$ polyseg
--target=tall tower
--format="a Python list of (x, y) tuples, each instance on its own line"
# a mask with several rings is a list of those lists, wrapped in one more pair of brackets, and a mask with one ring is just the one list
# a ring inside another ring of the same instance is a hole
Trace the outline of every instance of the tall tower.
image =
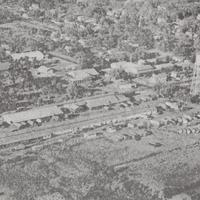
[(196, 53), (196, 60), (195, 65), (193, 71), (193, 75), (191, 87), (190, 92), (192, 96), (194, 96), (200, 94), (200, 52)]

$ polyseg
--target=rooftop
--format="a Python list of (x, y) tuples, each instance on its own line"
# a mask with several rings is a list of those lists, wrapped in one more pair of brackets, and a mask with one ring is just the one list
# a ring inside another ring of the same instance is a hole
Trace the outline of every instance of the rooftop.
[(125, 96), (121, 95), (106, 95), (108, 96), (103, 96), (96, 99), (90, 99), (85, 102), (87, 102), (87, 106), (90, 108), (98, 107), (102, 106), (106, 106), (112, 104), (114, 104), (122, 102), (127, 101), (127, 98)]
[(9, 69), (10, 65), (10, 63), (8, 62), (0, 62), (0, 71), (7, 71)]
[(37, 200), (65, 200), (65, 198), (59, 193), (54, 193), (52, 194), (43, 196), (36, 199)]
[(30, 59), (34, 59), (34, 58), (38, 60), (42, 60), (44, 57), (43, 53), (39, 51), (30, 51), (32, 52), (17, 53), (11, 54), (11, 55), (14, 60), (18, 60), (22, 58), (28, 57)]
[(53, 74), (55, 73), (51, 70), (53, 69), (50, 69), (45, 66), (40, 66), (39, 68), (35, 69), (31, 69), (31, 72), (34, 78), (49, 78), (58, 76), (57, 74)]
[(73, 58), (69, 56), (65, 55), (60, 52), (56, 51), (52, 52), (49, 52), (49, 55), (53, 56), (51, 57), (56, 57), (64, 60), (69, 61), (73, 63), (78, 64), (77, 62), (78, 61)]
[(40, 107), (32, 109), (25, 111), (14, 113), (6, 114), (2, 114), (2, 117), (4, 121), (10, 124), (13, 123), (18, 123), (26, 121), (39, 119), (56, 115), (62, 114), (62, 111), (56, 106), (42, 106), (44, 107)]
[(96, 70), (91, 68), (92, 69), (87, 69), (72, 71), (68, 72), (68, 75), (72, 77), (72, 79), (76, 81), (83, 80), (89, 78), (93, 76), (97, 76), (98, 74), (98, 72)]
[(169, 69), (173, 69), (175, 65), (171, 63), (165, 63), (163, 64), (155, 65), (155, 68), (158, 70)]
[(37, 28), (38, 30), (38, 28), (43, 30), (52, 31), (59, 31), (59, 27), (54, 24), (50, 23), (49, 24), (45, 23), (43, 23), (36, 21), (31, 21), (27, 22), (23, 21), (24, 22), (20, 22), (20, 25), (25, 26), (32, 28)]
[(123, 61), (122, 62), (112, 63), (111, 66), (112, 69), (122, 69), (126, 71), (127, 73), (138, 74), (142, 73), (146, 71), (150, 71), (155, 69), (150, 65), (143, 65), (129, 62)]

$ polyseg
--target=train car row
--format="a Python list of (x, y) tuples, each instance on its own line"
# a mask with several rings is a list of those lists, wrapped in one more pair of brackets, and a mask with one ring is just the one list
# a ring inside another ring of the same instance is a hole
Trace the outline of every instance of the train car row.
[(66, 136), (71, 134), (72, 136), (82, 132), (94, 129), (111, 123), (116, 124), (122, 121), (135, 119), (142, 116), (147, 114), (146, 109), (138, 109), (140, 110), (121, 111), (113, 114), (113, 112), (109, 112), (105, 114), (98, 115), (94, 117), (91, 116), (89, 119), (84, 118), (84, 119), (78, 121), (76, 120), (67, 124), (66, 123), (54, 126), (49, 126), (45, 128), (39, 127), (37, 128), (39, 129), (30, 129), (28, 133), (26, 129), (26, 131), (3, 133), (0, 136), (0, 149), (5, 148), (9, 146), (16, 146), (20, 144), (24, 144), (27, 146), (31, 146), (33, 142), (33, 144), (37, 143), (39, 141), (46, 141), (51, 139), (62, 135), (66, 135)]
[(24, 145), (24, 148), (33, 146), (38, 143), (41, 142), (50, 141), (60, 137), (61, 136), (70, 136), (72, 137), (76, 135), (80, 135), (81, 137), (81, 133), (88, 131), (93, 130), (100, 127), (108, 125), (117, 125), (124, 121), (128, 122), (130, 120), (138, 118), (139, 116), (147, 114), (148, 113), (144, 112), (139, 115), (138, 114), (123, 116), (115, 116), (113, 119), (109, 118), (110, 116), (103, 118), (104, 120), (93, 122), (94, 121), (89, 122), (88, 120), (88, 125), (80, 125), (79, 127), (65, 128), (53, 131), (34, 132), (34, 134), (27, 133), (17, 134), (12, 135), (10, 132), (10, 134), (0, 138), (0, 149), (2, 149), (6, 148), (10, 146), (13, 146), (15, 150), (18, 150), (19, 146), (21, 148), (23, 147), (19, 145)]

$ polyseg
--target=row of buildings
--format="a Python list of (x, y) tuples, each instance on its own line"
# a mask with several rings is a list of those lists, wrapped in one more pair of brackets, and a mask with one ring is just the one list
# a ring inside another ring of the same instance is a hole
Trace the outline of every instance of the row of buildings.
[(122, 95), (112, 94), (107, 94), (109, 95), (95, 96), (89, 98), (83, 99), (82, 99), (75, 101), (71, 101), (57, 105), (54, 105), (42, 106), (30, 109), (25, 111), (17, 112), (3, 113), (1, 116), (2, 123), (5, 123), (9, 125), (14, 125), (18, 127), (20, 127), (26, 123), (30, 125), (31, 126), (37, 123), (39, 124), (52, 119), (52, 118), (56, 120), (63, 119), (63, 115), (68, 114), (66, 115), (71, 114), (79, 112), (80, 108), (84, 106), (85, 107), (85, 111), (88, 110), (92, 110), (101, 109), (104, 107), (114, 106), (115, 105), (124, 103), (128, 103), (130, 102), (128, 98)]

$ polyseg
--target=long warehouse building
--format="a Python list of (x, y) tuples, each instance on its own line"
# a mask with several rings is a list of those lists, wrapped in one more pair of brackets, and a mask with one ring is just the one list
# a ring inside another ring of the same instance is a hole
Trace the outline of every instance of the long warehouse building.
[(43, 119), (48, 117), (57, 116), (62, 114), (62, 111), (56, 106), (43, 106), (45, 107), (41, 107), (25, 111), (19, 112), (14, 113), (4, 114), (2, 116), (3, 121), (9, 124), (12, 124), (26, 122), (34, 120)]

